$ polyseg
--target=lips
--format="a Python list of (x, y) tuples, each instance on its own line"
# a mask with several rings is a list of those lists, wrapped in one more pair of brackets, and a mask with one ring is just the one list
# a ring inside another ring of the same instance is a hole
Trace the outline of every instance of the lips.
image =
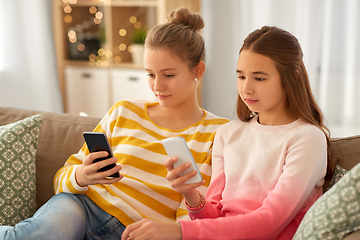
[(245, 102), (248, 104), (254, 104), (258, 102), (258, 100), (249, 99), (245, 99)]
[(171, 96), (169, 95), (157, 95), (157, 98), (162, 100), (167, 98)]

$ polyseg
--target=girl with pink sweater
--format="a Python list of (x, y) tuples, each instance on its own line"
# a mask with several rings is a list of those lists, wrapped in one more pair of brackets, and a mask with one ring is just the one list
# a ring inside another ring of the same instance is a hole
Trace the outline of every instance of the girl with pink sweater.
[(238, 92), (237, 113), (239, 120), (233, 121), (220, 127), (216, 133), (212, 155), (212, 171), (211, 182), (205, 197), (196, 189), (205, 182), (186, 184), (184, 183), (196, 173), (192, 172), (182, 176), (178, 176), (191, 165), (186, 163), (177, 168), (173, 168), (176, 157), (171, 158), (165, 162), (168, 172), (167, 178), (174, 189), (183, 194), (192, 221), (180, 221), (173, 223), (166, 223), (145, 219), (128, 226), (123, 235), (122, 239), (140, 240), (145, 239), (285, 239), (291, 239), (306, 212), (321, 195), (325, 177), (331, 175), (329, 133), (323, 122), (323, 116), (313, 97), (310, 87), (308, 76), (302, 60), (302, 50), (296, 38), (288, 32), (278, 28), (266, 26), (251, 33), (245, 40), (240, 52), (236, 73), (238, 77)]

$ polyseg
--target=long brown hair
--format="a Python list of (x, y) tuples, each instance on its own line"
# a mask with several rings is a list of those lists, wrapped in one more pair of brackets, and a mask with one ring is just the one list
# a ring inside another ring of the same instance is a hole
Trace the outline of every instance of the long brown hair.
[(161, 24), (154, 27), (147, 36), (145, 42), (145, 47), (151, 49), (166, 48), (177, 55), (181, 59), (187, 63), (190, 69), (198, 65), (202, 61), (204, 60), (205, 52), (204, 41), (199, 31), (204, 27), (204, 22), (202, 18), (199, 14), (191, 13), (187, 8), (179, 8), (171, 13), (170, 14), (167, 19), (167, 23)]
[[(247, 50), (266, 56), (274, 60), (277, 69), (280, 75), (281, 81), (286, 94), (286, 107), (289, 115), (295, 118), (300, 118), (318, 127), (325, 134), (327, 142), (327, 150), (328, 155), (327, 174), (326, 179), (331, 178), (334, 169), (330, 151), (330, 134), (328, 129), (323, 122), (323, 115), (314, 98), (312, 93), (308, 76), (303, 60), (303, 53), (297, 38), (285, 30), (271, 26), (265, 26), (260, 29), (254, 31), (246, 38), (240, 51)], [(248, 121), (256, 114), (251, 111), (241, 99), (238, 95), (237, 104), (237, 114), (239, 119), (243, 121)]]

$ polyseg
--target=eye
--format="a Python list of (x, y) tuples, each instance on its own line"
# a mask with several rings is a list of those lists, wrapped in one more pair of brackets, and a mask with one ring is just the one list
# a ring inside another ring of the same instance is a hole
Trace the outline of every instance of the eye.
[(174, 77), (174, 75), (172, 74), (166, 74), (165, 77), (168, 78)]
[(265, 78), (256, 77), (255, 79), (256, 81), (260, 81), (260, 82), (265, 80)]
[(152, 78), (156, 77), (155, 76), (155, 74), (149, 73), (148, 72), (147, 77)]
[(241, 80), (245, 80), (246, 79), (245, 76), (238, 76), (237, 78)]

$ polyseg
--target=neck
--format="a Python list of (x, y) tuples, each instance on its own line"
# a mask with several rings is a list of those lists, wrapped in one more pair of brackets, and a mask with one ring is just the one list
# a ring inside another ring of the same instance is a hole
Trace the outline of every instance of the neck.
[(274, 126), (279, 125), (283, 125), (291, 123), (295, 121), (297, 119), (286, 114), (282, 116), (267, 116), (264, 114), (259, 113), (258, 120), (259, 123), (263, 125)]

